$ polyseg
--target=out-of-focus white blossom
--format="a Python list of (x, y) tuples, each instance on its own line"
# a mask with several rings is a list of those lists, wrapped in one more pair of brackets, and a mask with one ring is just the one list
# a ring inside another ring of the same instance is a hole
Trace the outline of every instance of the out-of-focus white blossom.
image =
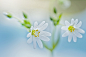
[(59, 6), (63, 9), (66, 9), (70, 7), (71, 3), (71, 1), (69, 0), (58, 0), (58, 1)]

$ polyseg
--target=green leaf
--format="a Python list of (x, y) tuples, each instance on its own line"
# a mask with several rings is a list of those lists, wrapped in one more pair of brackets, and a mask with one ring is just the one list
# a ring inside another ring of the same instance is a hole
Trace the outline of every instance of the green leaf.
[(26, 20), (28, 18), (26, 13), (23, 12), (23, 15)]
[(54, 8), (54, 12), (56, 15), (57, 11), (56, 8)]

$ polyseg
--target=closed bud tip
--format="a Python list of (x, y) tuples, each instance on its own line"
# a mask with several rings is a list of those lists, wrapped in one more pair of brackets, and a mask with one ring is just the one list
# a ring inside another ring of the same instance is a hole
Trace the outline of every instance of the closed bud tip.
[(9, 18), (12, 18), (12, 15), (10, 13), (4, 12), (3, 14)]

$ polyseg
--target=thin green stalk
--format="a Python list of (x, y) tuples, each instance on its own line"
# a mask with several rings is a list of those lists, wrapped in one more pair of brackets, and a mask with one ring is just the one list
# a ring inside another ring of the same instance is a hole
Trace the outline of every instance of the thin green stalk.
[(21, 23), (24, 22), (20, 19), (14, 16), (12, 17), (16, 19)]
[(54, 39), (56, 28), (56, 27), (55, 25), (52, 33), (52, 49), (55, 47), (53, 46), (54, 44)]
[(53, 51), (51, 51), (51, 56), (49, 57), (53, 57)]
[(51, 49), (43, 42), (42, 42), (45, 48), (51, 51)]
[(58, 38), (56, 41), (55, 45), (54, 43), (54, 48), (53, 48), (54, 50), (59, 43), (60, 39), (60, 29), (59, 32), (57, 39)]

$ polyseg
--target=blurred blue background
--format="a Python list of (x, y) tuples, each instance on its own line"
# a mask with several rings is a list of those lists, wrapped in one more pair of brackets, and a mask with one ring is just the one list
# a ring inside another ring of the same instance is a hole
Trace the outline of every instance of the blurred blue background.
[[(30, 2), (28, 0), (29, 3), (31, 2), (32, 3), (34, 4), (31, 4), (31, 6), (27, 3), (26, 3), (27, 2), (27, 0), (23, 1), (23, 0), (20, 1), (22, 2), (19, 2), (20, 0), (16, 1), (18, 0), (14, 1), (14, 0), (13, 1), (9, 0), (11, 2), (6, 2), (6, 0), (0, 0), (0, 4), (1, 2), (0, 7), (1, 7), (0, 12), (0, 57), (50, 57), (50, 52), (46, 49), (45, 48), (41, 49), (37, 46), (37, 47), (38, 48), (34, 49), (32, 44), (27, 44), (27, 40), (28, 38), (26, 37), (28, 33), (26, 29), (26, 28), (23, 27), (17, 20), (13, 19), (8, 19), (5, 15), (4, 17), (3, 12), (10, 12), (14, 15), (21, 19), (23, 19), (22, 12), (23, 11), (24, 11), (28, 14), (29, 18), (29, 20), (30, 20), (32, 24), (36, 21), (39, 23), (41, 23), (44, 19), (48, 24), (49, 22), (49, 25), (47, 29), (46, 30), (52, 33), (53, 27), (53, 25), (49, 18), (51, 10), (50, 12), (49, 7), (49, 0), (46, 1), (44, 0), (43, 1), (39, 0), (41, 1), (37, 0), (38, 1), (34, 0), (37, 2), (34, 2), (30, 0)], [(64, 38), (61, 36), (60, 41), (58, 45), (54, 51), (54, 57), (86, 57), (86, 33), (81, 35), (83, 35), (83, 38), (79, 39), (81, 38), (77, 38), (77, 42), (73, 42), (73, 39), (69, 44), (68, 39), (67, 37)], [(86, 9), (83, 5), (84, 9), (83, 10), (80, 8), (78, 9), (81, 9), (77, 11), (79, 12), (74, 11), (76, 9), (72, 9), (74, 10), (72, 11), (73, 10), (66, 12), (65, 12), (64, 11), (66, 11), (66, 10), (63, 11), (64, 13), (63, 14), (62, 18), (60, 23), (63, 24), (64, 24), (64, 21), (67, 20), (70, 22), (71, 18), (78, 19), (80, 20), (78, 21), (82, 21), (83, 24), (82, 24), (81, 28), (86, 31)], [(57, 26), (57, 28), (56, 32), (58, 33), (58, 29), (59, 31), (58, 27), (60, 26)], [(51, 41), (47, 42), (49, 46), (51, 43), (49, 42)], [(40, 5), (37, 3), (39, 3), (43, 6), (41, 7), (42, 6), (37, 6)], [(63, 31), (61, 31), (61, 35), (63, 34)], [(25, 5), (22, 5), (24, 1)], [(42, 4), (40, 3), (44, 2), (46, 3)], [(72, 12), (70, 11), (74, 12), (75, 13), (70, 13)], [(6, 3), (6, 4), (4, 3), (5, 1)], [(28, 5), (30, 6), (25, 6)], [(50, 36), (49, 38), (51, 38)], [(9, 4), (10, 3), (12, 4)], [(45, 4), (47, 5), (44, 5)]]

